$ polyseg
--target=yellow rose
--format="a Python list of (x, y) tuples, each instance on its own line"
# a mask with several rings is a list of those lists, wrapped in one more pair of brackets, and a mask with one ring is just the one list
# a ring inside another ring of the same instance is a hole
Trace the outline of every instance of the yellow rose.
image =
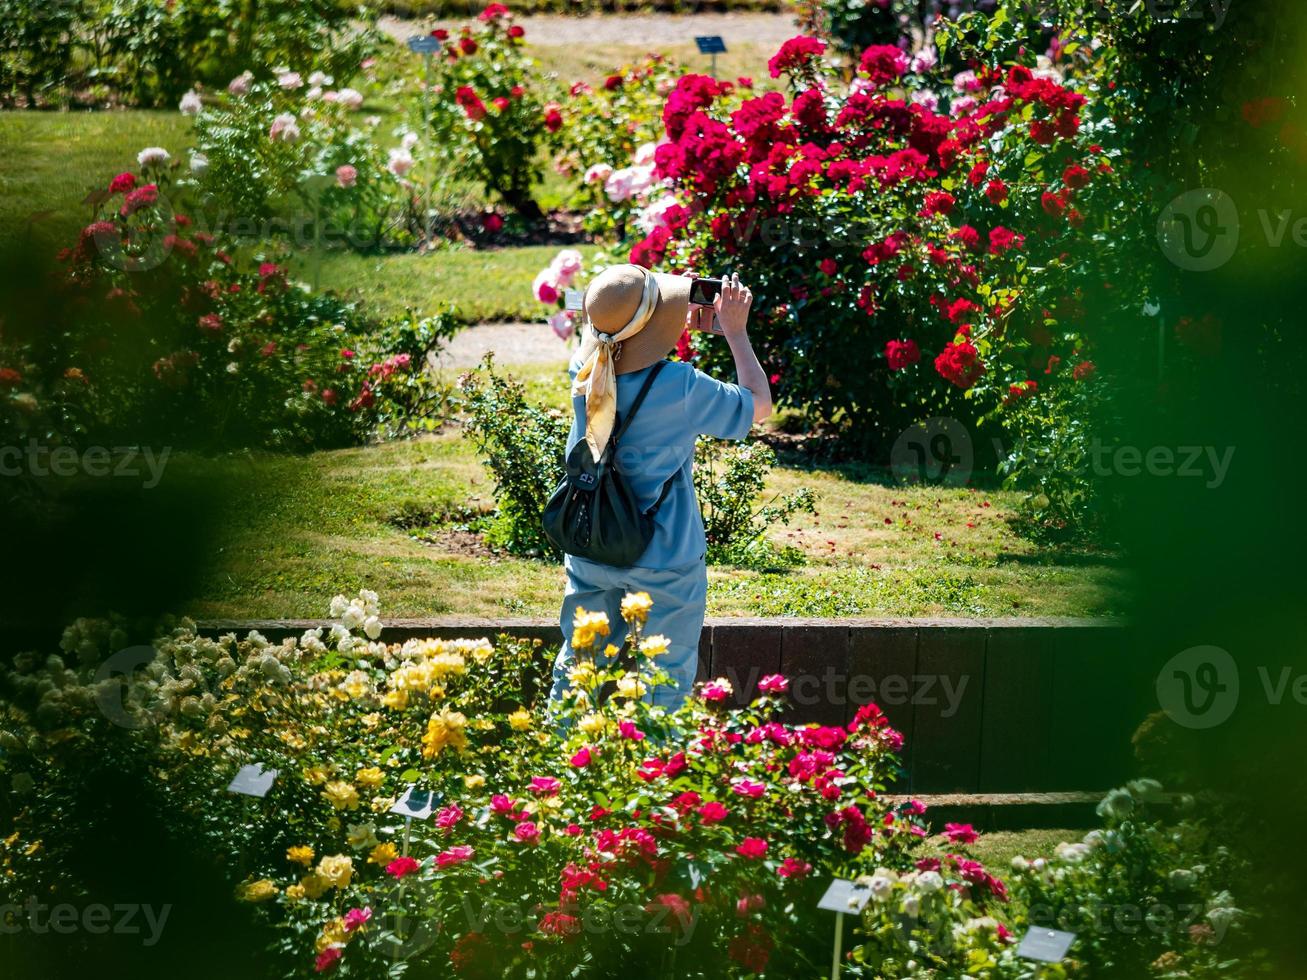
[(324, 766), (319, 765), (312, 767), (305, 771), (305, 781), (311, 785), (320, 785), (326, 782), (330, 777), (330, 770)]
[(262, 879), (255, 881), (240, 885), (238, 896), (240, 900), (248, 902), (261, 902), (269, 900), (279, 894), (279, 890), (273, 882), (267, 879)]
[(353, 869), (352, 859), (348, 855), (338, 854), (321, 858), (314, 872), (326, 881), (329, 886), (342, 889), (349, 886), (352, 879)]
[(664, 635), (653, 635), (642, 640), (640, 644), (640, 651), (645, 655), (649, 657), (656, 657), (665, 654), (669, 648), (669, 641)]
[(316, 873), (312, 873), (303, 877), (300, 882), (300, 887), (306, 897), (316, 900), (326, 892), (330, 886), (329, 882)]
[(467, 748), (467, 741), (464, 732), (468, 719), (462, 714), (445, 708), (429, 717), (427, 730), (422, 739), (422, 756), (429, 759), (438, 755), (447, 747), (461, 751)]
[(395, 860), (399, 856), (397, 849), (393, 843), (389, 842), (379, 844), (372, 849), (368, 857), (368, 862), (383, 867)]
[(287, 887), (285, 893), (288, 898), (296, 901), (303, 900), (306, 896), (304, 885), (299, 884), (295, 884)]
[(371, 682), (365, 671), (357, 670), (352, 672), (346, 677), (341, 686), (343, 691), (352, 699), (360, 699), (371, 692)]
[(346, 841), (350, 847), (356, 849), (370, 848), (378, 843), (375, 833), (376, 827), (371, 822), (357, 825), (348, 825)]
[(619, 678), (617, 682), (616, 694), (622, 697), (636, 699), (642, 697), (647, 688), (637, 675), (632, 673), (626, 673)]
[(596, 672), (594, 667), (588, 660), (575, 663), (568, 674), (569, 682), (578, 687), (585, 687), (592, 686), (596, 679)]
[(355, 781), (361, 785), (369, 789), (375, 789), (379, 787), (384, 780), (384, 774), (380, 768), (374, 767), (360, 769), (356, 774)]
[(315, 949), (318, 953), (331, 946), (340, 946), (346, 944), (349, 937), (342, 919), (338, 917), (325, 923), (322, 932), (315, 941)]
[(652, 605), (651, 597), (645, 592), (626, 594), (621, 603), (621, 612), (624, 619), (628, 624), (636, 624), (643, 625), (646, 621)]
[(392, 710), (401, 711), (408, 705), (408, 689), (401, 688), (396, 690), (391, 690), (387, 692), (382, 696), (381, 700), (384, 706)]
[(590, 613), (578, 607), (573, 623), (572, 645), (574, 649), (587, 649), (593, 646), (598, 638), (609, 636), (610, 628), (608, 618), (605, 612)]
[(483, 787), (485, 783), (485, 777), (480, 774), (468, 774), (463, 777), (465, 787), (470, 790)]
[(380, 722), (381, 718), (380, 714), (373, 712), (361, 717), (360, 720), (364, 727), (370, 729), (375, 728)]
[(307, 868), (311, 863), (314, 856), (314, 851), (313, 847), (305, 845), (293, 846), (288, 849), (286, 853), (287, 858), (290, 862), (300, 864)]
[(523, 709), (518, 709), (509, 715), (507, 719), (512, 729), (516, 731), (524, 731), (529, 730), (532, 726), (532, 717), (530, 713)]
[(606, 720), (602, 715), (595, 713), (591, 713), (582, 717), (578, 723), (578, 728), (584, 733), (594, 738), (606, 729)]
[(359, 797), (356, 789), (352, 784), (342, 781), (333, 781), (326, 784), (323, 791), (324, 797), (337, 809), (355, 809), (359, 804)]

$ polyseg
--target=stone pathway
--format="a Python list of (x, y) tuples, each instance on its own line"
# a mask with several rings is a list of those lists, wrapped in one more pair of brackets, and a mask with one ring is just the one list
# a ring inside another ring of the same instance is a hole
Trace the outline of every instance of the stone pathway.
[(436, 368), (461, 370), (475, 367), (487, 352), (494, 351), (497, 364), (504, 365), (534, 363), (566, 365), (570, 348), (556, 336), (547, 324), (542, 321), (534, 323), (499, 323), (481, 324), (466, 328), (453, 337), (432, 359)]
[[(534, 15), (517, 18), (517, 22), (524, 26), (529, 44), (547, 46), (605, 43), (620, 45), (658, 45), (684, 43), (696, 35), (720, 34), (735, 42), (755, 42), (777, 47), (797, 32), (793, 13), (705, 13), (695, 14), (609, 14), (584, 16)], [(379, 19), (378, 28), (399, 41), (439, 26), (449, 28), (464, 23), (467, 19), (424, 21), (387, 16)]]

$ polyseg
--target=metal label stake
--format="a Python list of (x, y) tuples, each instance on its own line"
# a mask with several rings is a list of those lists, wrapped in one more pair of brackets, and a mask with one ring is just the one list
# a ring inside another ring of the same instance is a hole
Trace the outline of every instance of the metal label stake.
[(847, 913), (860, 913), (871, 897), (870, 888), (864, 884), (859, 884), (849, 880), (836, 878), (830, 884), (818, 904), (818, 908), (836, 913), (835, 933), (831, 976), (832, 980), (838, 980), (841, 973), (841, 964), (844, 918)]

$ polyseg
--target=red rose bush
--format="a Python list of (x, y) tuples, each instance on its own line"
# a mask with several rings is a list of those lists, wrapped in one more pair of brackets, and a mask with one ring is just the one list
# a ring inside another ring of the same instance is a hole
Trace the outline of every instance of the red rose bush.
[[(950, 79), (939, 74), (932, 59), (914, 59), (896, 46), (871, 46), (861, 53), (850, 85), (831, 71), (821, 39), (801, 36), (788, 41), (770, 61), (772, 76), (789, 76), (790, 91), (752, 95), (702, 75), (685, 75), (669, 94), (663, 111), (664, 141), (656, 148), (654, 176), (672, 188), (677, 201), (630, 251), (630, 261), (661, 270), (716, 275), (733, 268), (747, 278), (756, 296), (751, 336), (783, 399), (845, 426), (859, 443), (880, 446), (913, 421), (937, 413), (973, 420), (986, 410), (1001, 412), (1010, 387), (1040, 378), (1052, 354), (1071, 365), (1091, 359), (1093, 338), (1083, 336), (1076, 314), (1081, 286), (1098, 275), (1114, 245), (1113, 226), (1121, 220), (1112, 123), (1051, 71), (983, 64)], [(710, 365), (725, 367), (725, 352), (708, 342), (701, 351)]]

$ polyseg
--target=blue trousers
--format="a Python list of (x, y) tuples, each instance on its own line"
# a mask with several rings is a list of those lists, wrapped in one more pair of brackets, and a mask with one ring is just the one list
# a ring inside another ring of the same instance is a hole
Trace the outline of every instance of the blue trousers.
[(606, 613), (612, 630), (607, 641), (620, 647), (627, 630), (619, 607), (626, 593), (647, 592), (653, 605), (642, 636), (663, 635), (669, 640), (669, 650), (654, 662), (675, 680), (677, 687), (651, 686), (645, 700), (672, 709), (680, 706), (691, 692), (697, 670), (699, 644), (706, 608), (707, 574), (704, 560), (673, 569), (617, 568), (570, 556), (565, 559), (567, 582), (560, 620), (565, 641), (554, 665), (551, 700), (558, 701), (569, 686), (568, 674), (576, 660), (571, 645), (572, 624), (577, 609)]

